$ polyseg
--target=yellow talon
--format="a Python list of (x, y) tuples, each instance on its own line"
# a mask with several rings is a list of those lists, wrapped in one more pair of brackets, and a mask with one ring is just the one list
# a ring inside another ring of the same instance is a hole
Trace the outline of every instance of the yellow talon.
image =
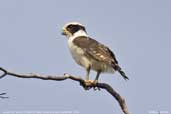
[(91, 80), (85, 80), (86, 87), (87, 86), (93, 85), (91, 84), (95, 81)]

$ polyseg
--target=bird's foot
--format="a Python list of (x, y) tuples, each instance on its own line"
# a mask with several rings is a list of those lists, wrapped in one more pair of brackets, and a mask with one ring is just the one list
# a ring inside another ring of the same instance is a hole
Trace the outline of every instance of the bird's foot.
[(91, 89), (92, 88), (95, 90), (100, 90), (100, 88), (95, 86), (97, 85), (96, 84), (99, 82), (96, 80), (85, 80), (84, 83), (85, 84), (84, 89), (87, 90)]
[(84, 89), (86, 90), (90, 90), (92, 87), (93, 80), (84, 80)]
[(94, 81), (92, 80), (86, 80), (84, 81), (86, 86), (92, 86), (92, 85)]

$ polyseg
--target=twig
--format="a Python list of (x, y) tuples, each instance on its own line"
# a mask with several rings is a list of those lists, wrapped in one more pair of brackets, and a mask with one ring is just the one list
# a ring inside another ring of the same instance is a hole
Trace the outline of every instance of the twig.
[(6, 93), (5, 93), (0, 93), (0, 98), (2, 99), (9, 98), (2, 95), (6, 95)]
[(6, 76), (7, 75), (8, 75), (20, 78), (33, 78), (45, 80), (63, 81), (64, 80), (69, 79), (79, 82), (82, 87), (87, 90), (93, 88), (99, 88), (104, 89), (114, 97), (118, 102), (121, 108), (124, 113), (125, 114), (131, 114), (128, 111), (128, 110), (127, 106), (123, 97), (108, 84), (104, 83), (96, 83), (88, 82), (83, 79), (80, 77), (73, 76), (69, 74), (65, 74), (60, 76), (58, 75), (59, 76), (55, 75), (57, 76), (48, 75), (32, 74), (20, 74), (8, 71), (5, 69), (0, 67), (0, 70), (4, 72), (3, 73), (0, 77), (1, 78)]

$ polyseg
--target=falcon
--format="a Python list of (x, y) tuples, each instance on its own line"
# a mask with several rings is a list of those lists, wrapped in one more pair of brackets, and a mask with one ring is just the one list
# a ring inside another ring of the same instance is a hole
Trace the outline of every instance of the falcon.
[(93, 70), (97, 72), (97, 74), (94, 81), (93, 82), (97, 83), (100, 75), (102, 73), (108, 72), (109, 73), (113, 73), (116, 71), (118, 71), (125, 80), (127, 80), (129, 79), (119, 65), (114, 54), (108, 47), (89, 37), (85, 28), (85, 26), (80, 23), (76, 22), (72, 22), (65, 24), (63, 28), (62, 29), (62, 35), (65, 35), (68, 39), (68, 43), (69, 49), (71, 53), (73, 58), (77, 63), (78, 64), (85, 68), (86, 72), (86, 80), (84, 81), (90, 81), (89, 78), (90, 70)]

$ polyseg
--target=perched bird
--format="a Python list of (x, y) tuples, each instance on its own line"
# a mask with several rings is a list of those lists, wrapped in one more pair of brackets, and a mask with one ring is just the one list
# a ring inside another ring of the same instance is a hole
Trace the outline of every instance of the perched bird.
[(68, 43), (70, 51), (72, 55), (72, 56), (77, 63), (86, 69), (86, 81), (89, 81), (89, 77), (90, 71), (91, 69), (97, 72), (97, 74), (94, 81), (96, 84), (98, 81), (98, 80), (100, 73), (105, 72), (113, 73), (116, 71), (118, 71), (125, 80), (129, 79), (118, 64), (118, 62), (115, 57), (115, 56), (111, 50), (106, 46), (93, 39), (89, 37), (85, 28), (85, 26), (80, 23), (76, 22), (72, 22), (65, 24), (62, 30), (62, 35), (65, 35), (68, 39)]

